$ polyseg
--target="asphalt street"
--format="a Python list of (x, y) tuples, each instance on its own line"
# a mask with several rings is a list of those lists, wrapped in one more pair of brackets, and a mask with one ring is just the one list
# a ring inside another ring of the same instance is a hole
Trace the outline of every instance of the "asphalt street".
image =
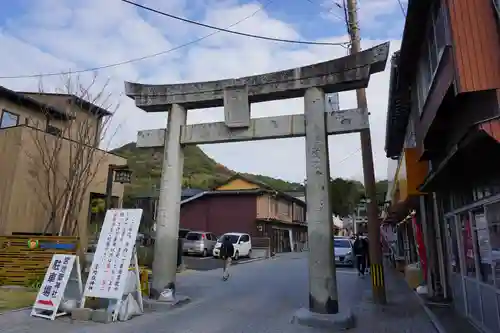
[[(308, 270), (306, 253), (295, 253), (268, 260), (257, 261), (232, 267), (230, 280), (222, 282), (220, 270), (197, 271), (178, 277), (178, 292), (191, 297), (192, 301), (184, 306), (169, 311), (148, 313), (123, 323), (100, 324), (90, 323), (71, 323), (68, 319), (62, 318), (52, 322), (41, 319), (29, 317), (29, 312), (23, 311), (0, 316), (0, 332), (5, 333), (89, 333), (97, 330), (101, 333), (134, 333), (138, 332), (159, 333), (193, 333), (197, 332), (210, 333), (277, 333), (322, 332), (317, 330), (290, 323), (294, 312), (301, 307), (307, 306), (308, 294)], [(366, 305), (369, 288), (369, 278), (360, 279), (352, 269), (339, 268), (337, 273), (339, 288), (340, 307), (356, 308), (355, 312), (359, 314), (357, 328), (348, 331), (354, 333), (399, 333), (403, 332), (434, 333), (433, 327), (421, 308), (415, 306), (408, 310), (406, 306), (394, 306), (386, 308), (382, 311), (373, 309), (373, 305)], [(402, 294), (405, 304), (411, 302), (411, 296)], [(406, 329), (403, 324), (410, 320), (412, 329)], [(383, 318), (389, 314), (388, 320)]]
[[(215, 258), (211, 257), (183, 256), (183, 262), (187, 269), (201, 271), (205, 271), (217, 269), (221, 269), (223, 266), (222, 260)], [(237, 261), (233, 261), (233, 265), (236, 265), (244, 263), (248, 261), (254, 261), (249, 258), (241, 258)]]

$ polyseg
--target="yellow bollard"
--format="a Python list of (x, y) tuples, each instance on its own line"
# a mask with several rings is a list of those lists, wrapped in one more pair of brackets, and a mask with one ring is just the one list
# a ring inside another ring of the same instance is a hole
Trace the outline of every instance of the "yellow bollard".
[(149, 273), (147, 269), (146, 268), (142, 268), (140, 272), (140, 276), (141, 290), (143, 295), (148, 296), (149, 294)]

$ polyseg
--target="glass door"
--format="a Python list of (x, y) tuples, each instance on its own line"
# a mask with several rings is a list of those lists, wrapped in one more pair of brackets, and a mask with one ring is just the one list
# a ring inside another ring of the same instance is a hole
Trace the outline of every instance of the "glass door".
[(448, 270), (450, 273), (450, 286), (453, 297), (455, 309), (464, 315), (467, 315), (467, 308), (465, 300), (465, 288), (462, 273), (464, 267), (461, 252), (462, 245), (460, 234), (457, 225), (455, 216), (446, 219), (446, 230), (447, 248)]

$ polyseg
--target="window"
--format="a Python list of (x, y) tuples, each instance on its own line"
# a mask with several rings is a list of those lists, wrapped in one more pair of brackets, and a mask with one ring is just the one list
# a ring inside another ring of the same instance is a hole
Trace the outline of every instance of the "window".
[(232, 234), (225, 234), (219, 239), (223, 240), (225, 237), (229, 237), (229, 238), (231, 242), (231, 243), (236, 244), (238, 241), (240, 237), (238, 235)]
[(454, 273), (461, 273), (461, 266), (459, 252), (459, 243), (457, 237), (456, 229), (456, 225), (453, 218), (448, 220), (447, 227), (448, 250), (451, 270)]
[(410, 117), (407, 128), (407, 134), (405, 140), (405, 147), (408, 148), (412, 148), (416, 147), (416, 138), (414, 122), (412, 118)]
[(438, 58), (436, 41), (435, 40), (434, 28), (432, 25), (429, 29), (427, 36), (427, 43), (429, 55), (429, 69), (431, 78), (437, 68)]
[(446, 19), (445, 12), (442, 6), (438, 3), (433, 9), (433, 26), (435, 34), (435, 43), (437, 50), (437, 54), (439, 55), (448, 43), (447, 31), (446, 26)]
[(241, 242), (247, 242), (251, 239), (249, 239), (249, 235), (242, 235), (240, 239)]
[(494, 282), (497, 287), (500, 287), (500, 203), (496, 203), (490, 205), (486, 207), (486, 214), (488, 233), (488, 239), (490, 254), (484, 259), (489, 262), (492, 266)]
[(445, 12), (439, 3), (432, 7), (431, 13), (427, 26), (427, 34), (424, 43), (422, 47), (420, 60), (416, 82), (418, 93), (418, 107), (420, 114), (422, 111), (431, 85), (439, 63), (440, 57), (444, 48), (448, 43)]
[(287, 202), (280, 200), (278, 204), (278, 213), (282, 215), (288, 215), (289, 213), (289, 204)]
[(189, 232), (186, 236), (186, 240), (194, 241), (201, 240), (201, 235), (202, 234), (198, 233)]
[(489, 284), (493, 284), (493, 280), (491, 264), (492, 258), (491, 253), (492, 255), (490, 240), (488, 230), (488, 224), (482, 207), (479, 211), (474, 212), (473, 216), (474, 218), (474, 238), (476, 242), (476, 246), (479, 266), (480, 279), (484, 282)]
[(418, 105), (419, 115), (423, 112), (426, 99), (427, 95), (427, 90), (429, 78), (428, 67), (428, 57), (419, 62), (415, 85), (416, 89), (416, 93), (418, 101)]
[(0, 128), (7, 128), (17, 126), (19, 123), (19, 115), (8, 111), (6, 110), (2, 110), (0, 121)]
[[(424, 105), (427, 97), (427, 95), (431, 81), (432, 77), (431, 76), (429, 58), (427, 54), (424, 54), (421, 60), (420, 61), (420, 80), (418, 83), (421, 96), (422, 106)], [(424, 53), (428, 52), (427, 51), (427, 47), (425, 45), (424, 47)]]
[(350, 241), (346, 239), (347, 240), (339, 239), (335, 239), (334, 242), (334, 247), (337, 248), (350, 248), (351, 246), (351, 245)]
[(475, 278), (476, 276), (476, 263), (474, 253), (474, 235), (472, 231), (472, 225), (468, 213), (464, 213), (459, 216), (459, 220), (462, 237), (463, 243), (463, 252), (465, 264), (465, 270), (464, 275)]

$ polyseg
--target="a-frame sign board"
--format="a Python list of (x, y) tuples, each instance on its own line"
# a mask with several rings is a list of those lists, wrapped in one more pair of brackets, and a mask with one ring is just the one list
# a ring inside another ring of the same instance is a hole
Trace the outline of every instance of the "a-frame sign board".
[(113, 321), (117, 320), (124, 296), (127, 296), (126, 291), (126, 287), (129, 270), (131, 263), (136, 277), (135, 276), (137, 290), (135, 298), (142, 312), (143, 308), (138, 262), (135, 248), (138, 231), (142, 215), (142, 209), (111, 209), (107, 211), (85, 287), (80, 307), (84, 307), (86, 298), (90, 297), (106, 299), (110, 300), (113, 304)]
[(53, 320), (57, 317), (68, 314), (66, 312), (58, 311), (62, 300), (65, 299), (65, 294), (68, 289), (69, 283), (77, 286), (79, 296), (83, 292), (79, 257), (74, 255), (58, 254), (54, 254), (51, 263), (47, 270), (43, 281), (32, 309), (31, 316), (39, 317), (47, 319)]

